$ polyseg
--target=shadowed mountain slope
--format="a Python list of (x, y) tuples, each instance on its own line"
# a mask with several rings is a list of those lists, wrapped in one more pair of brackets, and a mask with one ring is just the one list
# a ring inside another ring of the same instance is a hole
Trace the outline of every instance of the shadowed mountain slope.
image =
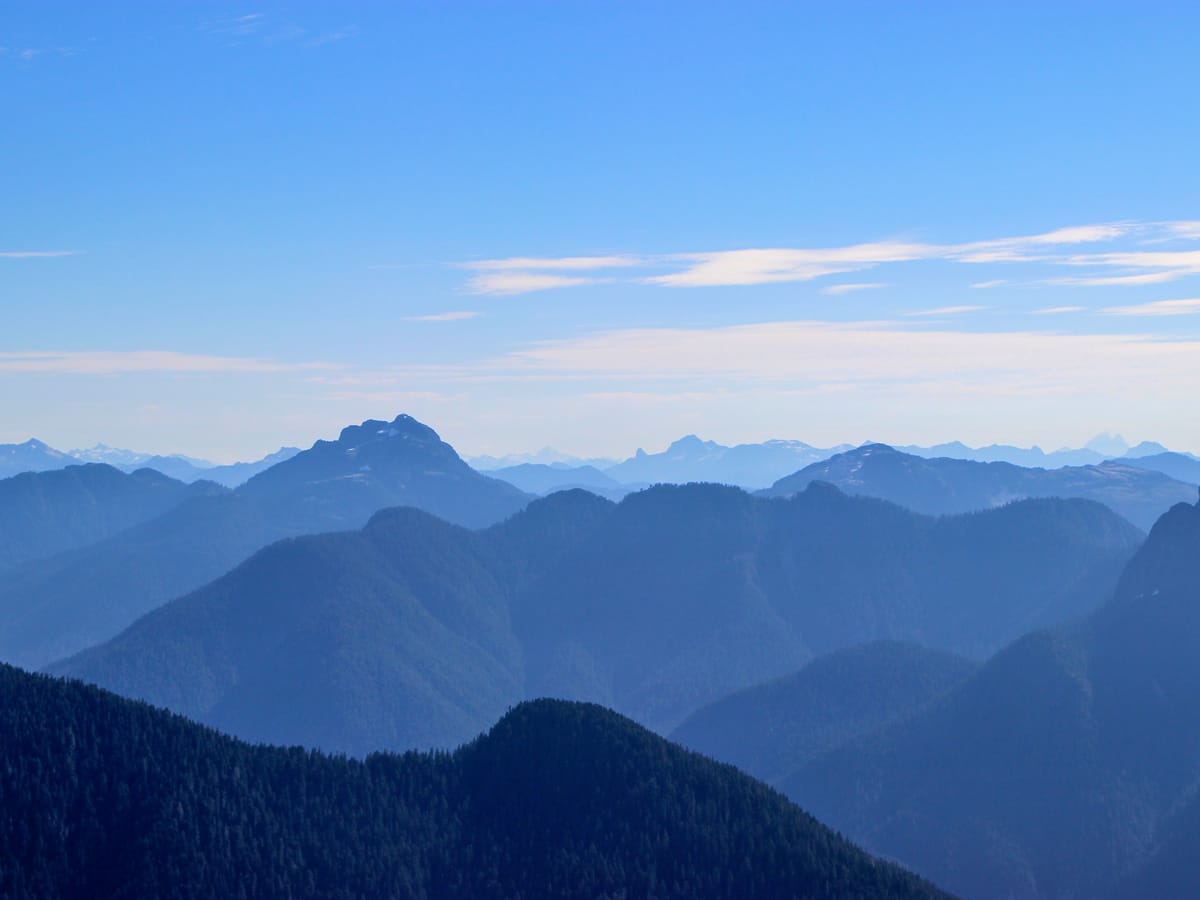
[(597, 707), (549, 701), (525, 704), (505, 715), (487, 734), (452, 755), (377, 755), (360, 762), (290, 749), (248, 746), (177, 717), (76, 683), (66, 683), (0, 666), (0, 791), (7, 812), (0, 820), (0, 894), (15, 898), (54, 896), (527, 897), (935, 897), (938, 890), (895, 867), (872, 859), (758, 782), (665, 742), (621, 717)]
[(693, 713), (670, 736), (674, 741), (738, 768), (769, 783), (776, 783), (815, 757), (921, 707), (966, 679), (978, 667), (964, 658), (912, 644), (884, 641), (848, 648), (818, 658), (794, 674), (733, 693)]
[(476, 473), (427, 427), (404, 415), (390, 423), (371, 421), (344, 430), (337, 441), (318, 441), (313, 448), (270, 468), (230, 494), (192, 499), (159, 517), (94, 544), (45, 560), (25, 564), (0, 575), (0, 658), (35, 668), (111, 637), (141, 615), (225, 573), (256, 550), (280, 538), (333, 530), (361, 528), (376, 510), (400, 504), (427, 509), (448, 520), (474, 527), (501, 520), (523, 507), (529, 497), (508, 484)]
[(31, 472), (0, 480), (0, 569), (90, 544), (160, 515), (190, 497), (220, 493), (218, 486), (201, 484), (191, 487), (146, 468), (127, 475), (109, 465), (88, 464), (41, 472)]
[(1009, 646), (960, 687), (925, 712), (822, 756), (782, 784), (788, 794), (866, 845), (970, 896), (1097, 896), (1124, 888), (1161, 844), (1163, 856), (1144, 873), (1168, 896), (1188, 896), (1172, 858), (1173, 831), (1200, 838), (1190, 819), (1172, 818), (1200, 782), (1200, 507), (1181, 503), (1163, 516), (1123, 574), (1112, 601), (1077, 628), (1034, 633)]
[(477, 732), (508, 702), (545, 695), (602, 702), (664, 733), (697, 708), (735, 690), (795, 671), (815, 654), (881, 638), (918, 640), (958, 651), (982, 651), (1036, 623), (1089, 610), (1139, 543), (1140, 534), (1105, 508), (1085, 501), (1030, 501), (970, 516), (933, 520), (878, 500), (849, 497), (823, 484), (789, 500), (766, 500), (720, 485), (650, 488), (615, 505), (580, 490), (552, 494), (494, 528), (475, 534), (406, 509), (380, 514), (360, 533), (316, 536), (273, 546), (214, 583), (141, 619), (116, 639), (54, 666), (54, 670), (159, 703), (245, 736), (363, 752), (388, 747), (451, 745)]
[(947, 458), (926, 459), (901, 452), (883, 444), (869, 444), (816, 463), (778, 481), (763, 494), (770, 496), (788, 496), (815, 481), (829, 481), (849, 493), (883, 498), (919, 512), (935, 515), (951, 514), (990, 508), (1023, 498), (1038, 497), (1084, 498), (1104, 503), (1137, 526), (1147, 530), (1172, 504), (1192, 501), (1196, 487), (1125, 461), (1111, 461), (1096, 465), (1065, 467), (1053, 470), (1024, 468), (1002, 462), (987, 463)]

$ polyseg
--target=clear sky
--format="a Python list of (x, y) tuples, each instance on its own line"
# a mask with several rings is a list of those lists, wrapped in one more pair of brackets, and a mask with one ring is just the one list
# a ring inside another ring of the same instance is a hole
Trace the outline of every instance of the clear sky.
[(467, 453), (507, 453), (551, 445), (576, 454), (624, 456), (692, 432), (726, 443), (763, 440), (1080, 444), (1101, 430), (1200, 451), (1200, 52), (1200, 4), (1139, 2), (511, 3), (103, 3), (0, 2), (0, 443), (36, 436), (62, 449), (96, 443), (233, 460), (334, 435), (342, 424), (410, 412)]

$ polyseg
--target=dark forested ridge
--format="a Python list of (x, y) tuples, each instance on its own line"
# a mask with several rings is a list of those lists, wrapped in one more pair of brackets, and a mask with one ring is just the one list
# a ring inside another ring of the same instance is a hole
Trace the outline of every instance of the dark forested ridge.
[(86, 464), (39, 472), (29, 472), (0, 480), (0, 569), (91, 544), (160, 515), (190, 497), (221, 492), (216, 485), (187, 485), (149, 469), (140, 469), (129, 475), (104, 464)]
[(891, 865), (873, 860), (769, 789), (737, 771), (676, 747), (605, 709), (549, 700), (523, 704), (504, 716), (489, 733), (453, 754), (372, 756), (361, 762), (293, 749), (249, 746), (164, 712), (92, 688), (0, 666), (0, 894), (6, 897), (463, 897), (934, 897), (938, 890)]
[(1111, 601), (1077, 627), (1031, 634), (1002, 651), (963, 684), (927, 710), (820, 757), (782, 784), (798, 802), (867, 846), (971, 897), (1195, 896), (1194, 849), (1200, 841), (1200, 818), (1194, 801), (1200, 778), (1200, 507), (1181, 503), (1164, 515), (1126, 569)]
[(141, 615), (225, 573), (260, 548), (282, 537), (362, 527), (377, 510), (401, 504), (427, 509), (445, 519), (474, 527), (500, 521), (520, 509), (530, 498), (507, 483), (476, 473), (429, 428), (404, 415), (391, 422), (371, 421), (345, 429), (337, 441), (323, 441), (257, 475), (236, 491), (194, 498), (105, 539), (48, 559), (29, 562), (0, 574), (0, 658), (34, 669), (112, 637)]
[(832, 483), (849, 493), (883, 498), (928, 515), (954, 514), (990, 508), (1022, 498), (1039, 497), (1083, 498), (1103, 503), (1139, 527), (1147, 530), (1172, 504), (1191, 501), (1195, 496), (1195, 486), (1140, 466), (1140, 461), (1109, 461), (1098, 465), (1070, 466), (1057, 469), (1026, 468), (1003, 462), (985, 462), (947, 458), (924, 458), (904, 453), (884, 444), (869, 444), (837, 455), (782, 478), (763, 493), (769, 496), (787, 496), (818, 480)]
[(967, 678), (978, 666), (961, 657), (912, 644), (884, 641), (848, 648), (820, 657), (796, 673), (733, 693), (693, 713), (670, 736), (672, 740), (736, 767), (771, 784), (777, 783), (817, 756), (924, 706)]
[(789, 500), (766, 500), (720, 485), (651, 488), (616, 505), (581, 491), (552, 494), (492, 529), (473, 533), (409, 509), (380, 513), (362, 532), (301, 538), (269, 547), (223, 578), (146, 616), (113, 640), (52, 667), (131, 697), (149, 700), (241, 736), (352, 752), (456, 745), (486, 727), (505, 706), (533, 696), (556, 696), (602, 703), (666, 733), (697, 708), (735, 690), (794, 671), (815, 655), (873, 639), (906, 639), (979, 654), (1035, 623), (1055, 621), (1095, 607), (1141, 536), (1106, 508), (1084, 501), (1035, 500), (969, 516), (936, 520), (820, 484)]

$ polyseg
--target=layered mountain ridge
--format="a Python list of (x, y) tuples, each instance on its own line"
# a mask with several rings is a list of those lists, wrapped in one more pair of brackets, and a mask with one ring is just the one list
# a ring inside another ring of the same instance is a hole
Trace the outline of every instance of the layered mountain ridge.
[(980, 656), (1035, 625), (1086, 613), (1110, 586), (1142, 536), (1105, 507), (1084, 501), (1037, 500), (968, 516), (934, 520), (874, 499), (847, 497), (829, 485), (815, 485), (789, 501), (758, 498), (722, 485), (662, 486), (629, 496), (618, 506), (581, 491), (557, 493), (482, 533), (456, 528), (409, 509), (380, 513), (360, 532), (300, 538), (267, 548), (223, 578), (144, 617), (114, 639), (52, 669), (174, 709), (251, 739), (294, 742), (358, 754), (386, 747), (452, 746), (474, 734), (509, 703), (545, 695), (600, 702), (665, 733), (698, 707), (734, 690), (793, 671), (815, 655), (872, 639), (906, 639)]

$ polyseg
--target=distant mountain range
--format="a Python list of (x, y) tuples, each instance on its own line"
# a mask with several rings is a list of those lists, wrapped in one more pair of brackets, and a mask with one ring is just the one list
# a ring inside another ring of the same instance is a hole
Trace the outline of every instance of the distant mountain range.
[[(256, 550), (282, 537), (362, 527), (373, 513), (388, 506), (405, 505), (428, 509), (444, 518), (475, 528), (501, 520), (521, 509), (530, 497), (507, 483), (481, 475), (465, 464), (431, 429), (404, 415), (391, 422), (371, 421), (345, 429), (337, 441), (318, 441), (312, 448), (273, 466), (234, 491), (206, 490), (154, 517), (96, 542), (45, 559), (26, 562), (0, 573), (0, 658), (35, 668), (111, 637), (142, 614), (225, 573)], [(31, 478), (44, 481), (58, 473), (39, 473)]]
[(221, 465), (182, 455), (161, 456), (108, 447), (102, 444), (83, 450), (59, 451), (34, 438), (23, 443), (0, 445), (0, 480), (27, 472), (43, 472), (83, 463), (102, 463), (127, 472), (149, 468), (186, 483), (205, 480), (229, 487), (238, 486), (259, 472), (298, 453), (298, 448), (285, 447), (256, 461)]
[(967, 516), (930, 519), (878, 500), (851, 497), (819, 484), (789, 500), (767, 500), (724, 486), (653, 487), (614, 505), (583, 491), (558, 492), (484, 532), (468, 532), (411, 509), (380, 512), (361, 532), (301, 538), (273, 545), (205, 588), (154, 611), (113, 639), (52, 667), (52, 672), (83, 678), (128, 696), (145, 699), (252, 740), (302, 744), (359, 754), (375, 749), (456, 745), (523, 697), (554, 696), (600, 702), (663, 732), (730, 691), (793, 671), (813, 656), (874, 638), (907, 639), (979, 657), (1029, 629), (1086, 613), (1108, 592), (1142, 535), (1102, 505), (1079, 500), (1035, 500)]
[(1195, 896), (1200, 880), (1193, 853), (1200, 839), (1200, 572), (1200, 507), (1180, 503), (1163, 516), (1127, 567), (1110, 602), (1077, 627), (1031, 633), (1006, 648), (956, 688), (925, 709), (810, 761), (781, 783), (787, 793), (869, 849), (898, 860), (955, 891), (971, 897)]
[(1054, 469), (1031, 469), (1000, 462), (986, 463), (946, 458), (925, 459), (879, 443), (838, 454), (781, 479), (762, 494), (769, 496), (787, 496), (818, 480), (831, 483), (850, 493), (883, 498), (920, 512), (935, 515), (958, 513), (998, 506), (1021, 498), (1054, 496), (1092, 499), (1105, 504), (1145, 530), (1175, 503), (1195, 500), (1197, 486), (1178, 481), (1165, 474), (1131, 463), (1118, 462)]
[(546, 700), (522, 705), (509, 712), (485, 735), (451, 755), (373, 756), (364, 763), (291, 749), (248, 746), (164, 712), (93, 689), (0, 667), (0, 887), (2, 896), (209, 896), (522, 898), (583, 897), (941, 897), (939, 890), (893, 865), (874, 860), (753, 779), (682, 749), (599, 707)]
[[(615, 500), (629, 492), (656, 483), (713, 482), (760, 490), (804, 467), (853, 448), (849, 443), (822, 449), (799, 441), (777, 440), (728, 446), (687, 434), (659, 454), (639, 450), (627, 460), (575, 457), (546, 447), (536, 453), (466, 458), (470, 466), (536, 494), (582, 486)], [(98, 445), (85, 449), (60, 452), (35, 439), (21, 444), (0, 445), (0, 479), (26, 471), (45, 471), (80, 462), (105, 463), (128, 472), (147, 467), (184, 482), (207, 480), (235, 488), (254, 475), (299, 452), (297, 448), (285, 447), (257, 461), (220, 465), (181, 454), (162, 456)], [(1166, 473), (1183, 481), (1200, 484), (1200, 458), (1187, 453), (1172, 453), (1159, 443), (1145, 441), (1132, 448), (1118, 435), (1100, 435), (1083, 448), (1051, 451), (1002, 445), (973, 448), (957, 441), (929, 446), (896, 446), (898, 450), (918, 457), (965, 459), (983, 462), (1004, 462), (1025, 467), (1053, 468), (1094, 465), (1113, 459)]]
[[(847, 444), (822, 449), (797, 441), (770, 440), (762, 443), (727, 446), (688, 435), (672, 443), (665, 451), (651, 455), (639, 449), (634, 456), (621, 462), (578, 460), (548, 449), (532, 458), (509, 461), (488, 457), (473, 459), (472, 464), (529, 491), (543, 493), (582, 485), (617, 499), (623, 485), (626, 491), (657, 483), (713, 482), (761, 490), (800, 469), (855, 448)], [(1122, 463), (1163, 472), (1184, 481), (1200, 485), (1200, 459), (1188, 454), (1170, 453), (1159, 443), (1144, 442), (1131, 449), (1120, 436), (1101, 435), (1084, 448), (1046, 452), (1035, 446), (1030, 449), (998, 444), (974, 449), (958, 441), (930, 446), (902, 446), (895, 449), (920, 458), (947, 458), (1051, 469), (1095, 465), (1119, 457)], [(599, 482), (595, 470), (618, 486)], [(1143, 524), (1148, 528), (1153, 516)]]

